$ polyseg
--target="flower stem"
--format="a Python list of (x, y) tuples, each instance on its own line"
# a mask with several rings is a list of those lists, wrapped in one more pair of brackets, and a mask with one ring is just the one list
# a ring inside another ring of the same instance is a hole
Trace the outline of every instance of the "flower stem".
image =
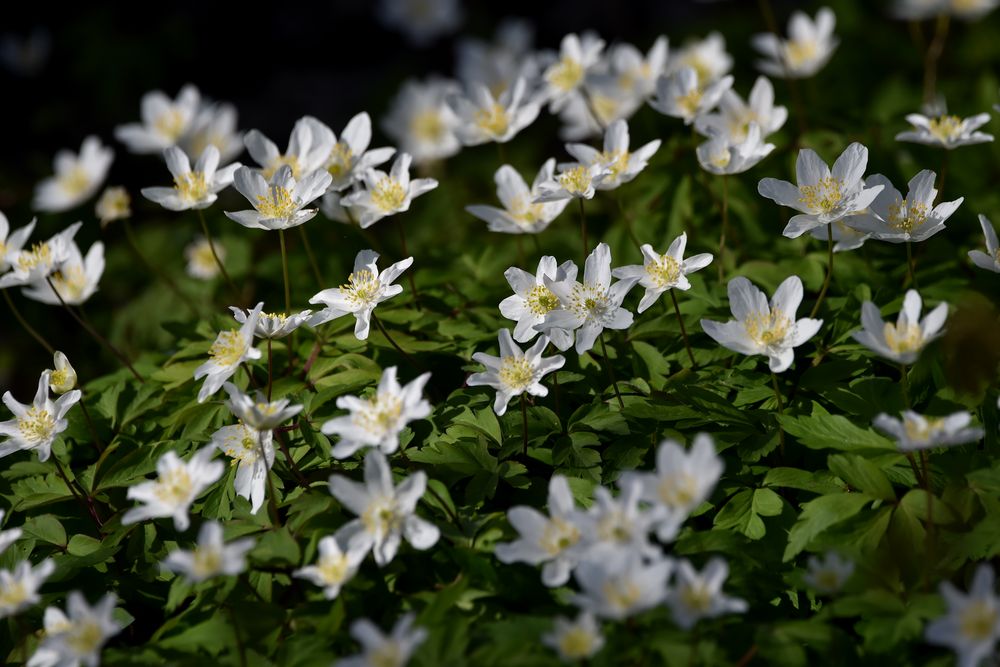
[(227, 271), (216, 250), (214, 242), (203, 213), (201, 209), (197, 209), (199, 220), (202, 228), (203, 234), (209, 245), (212, 254), (220, 271), (236, 300), (240, 301), (240, 293)]
[(322, 289), (326, 284), (321, 272), (306, 232), (304, 225), (299, 225), (298, 228), (303, 245), (314, 276), (320, 289)]
[(722, 177), (722, 225), (719, 244), (718, 269), (718, 275), (721, 282), (724, 278), (724, 257), (728, 227), (728, 177), (724, 174)]
[(376, 326), (389, 343), (416, 369), (422, 369), (422, 365), (418, 364), (414, 358), (401, 348), (397, 342), (391, 337), (386, 329), (374, 312), (372, 312), (371, 317)]
[(28, 334), (33, 338), (50, 354), (54, 355), (55, 351), (54, 349), (41, 334), (36, 331), (22, 316), (10, 297), (8, 288), (1, 290), (8, 305), (15, 317)]
[(133, 253), (142, 265), (166, 286), (177, 298), (183, 302), (195, 317), (201, 317), (201, 313), (196, 307), (187, 295), (183, 293), (173, 280), (163, 271), (157, 266), (149, 262), (141, 251), (133, 231), (130, 221), (125, 218), (123, 225), (127, 241)]
[(528, 423), (527, 410), (526, 395), (522, 393), (520, 402), (523, 432), (522, 434), (523, 446), (523, 454), (527, 457), (528, 449)]
[(924, 104), (931, 104), (935, 101), (936, 91), (937, 67), (940, 58), (943, 52), (949, 28), (950, 16), (947, 11), (942, 11), (937, 20), (933, 37), (925, 55), (924, 64), (923, 97)]
[(279, 229), (279, 238), (282, 263), (282, 268), (284, 288), (285, 310), (286, 317), (291, 314), (291, 307), (290, 284), (286, 244), (284, 233), (284, 229)]
[(911, 409), (911, 403), (908, 378), (908, 370), (906, 364), (900, 364), (900, 375), (901, 373), (900, 381), (904, 405), (907, 409)]
[(98, 515), (91, 499), (85, 500), (77, 491), (73, 484), (69, 479), (65, 471), (54, 452), (51, 452), (51, 458), (59, 475), (63, 480), (74, 499), (81, 504), (97, 527), (99, 533), (103, 538), (103, 524)]
[(673, 303), (674, 309), (680, 328), (683, 340), (693, 369), (697, 369), (697, 362), (695, 361), (681, 313), (679, 308), (679, 304), (673, 289), (668, 290)]
[(624, 409), (624, 405), (614, 373), (613, 369), (608, 356), (605, 341), (603, 330), (599, 337), (601, 345), (603, 359), (618, 402), (621, 409)]
[(518, 266), (525, 266), (525, 258), (523, 242), (521, 234), (515, 234), (514, 237), (515, 242), (518, 261)]
[(308, 488), (309, 484), (299, 468), (290, 451), (280, 431), (275, 430), (274, 435), (284, 456), (285, 456), (298, 484), (303, 488)]
[(93, 443), (98, 452), (99, 455), (104, 453), (104, 447), (98, 434), (96, 427), (84, 402), (84, 397), (81, 389), (81, 397), (78, 402), (87, 423), (93, 439)]
[(834, 265), (834, 244), (832, 227), (832, 223), (827, 224), (828, 238), (828, 265), (826, 275), (817, 300), (810, 313), (810, 319), (817, 314), (827, 292), (831, 281)]
[[(402, 255), (405, 258), (411, 256), (408, 250), (404, 225), (402, 219), (397, 221), (397, 227), (399, 232)], [(407, 275), (413, 295), (414, 306), (419, 310), (421, 309), (419, 301), (419, 294), (416, 287), (414, 271), (406, 271)]]
[(589, 254), (588, 239), (586, 221), (584, 206), (584, 201), (582, 197), (578, 198), (580, 215), (581, 233), (583, 248), (583, 261), (586, 262), (587, 257)]
[(125, 355), (114, 346), (102, 335), (98, 332), (83, 318), (70, 308), (70, 306), (65, 302), (52, 281), (50, 276), (45, 278), (53, 292), (65, 309), (93, 338), (103, 345), (123, 363), (132, 374), (140, 383), (144, 383), (144, 379), (135, 369)]
[(281, 523), (277, 505), (275, 489), (272, 478), (272, 471), (267, 465), (266, 452), (263, 441), (263, 432), (258, 432), (258, 442), (260, 459), (265, 468), (265, 473), (268, 491), (268, 501), (272, 522), (275, 528), (281, 528)]
[(267, 337), (267, 368), (268, 372), (267, 395), (268, 402), (271, 402), (272, 390), (272, 380), (273, 376), (272, 369), (273, 356), (272, 349), (272, 339)]
[[(771, 374), (772, 380), (772, 384), (778, 408), (779, 415), (784, 415), (784, 407), (779, 386), (777, 375), (772, 370)], [(781, 458), (784, 459), (785, 453), (785, 433), (779, 420), (778, 423), (779, 449)]]
[(908, 274), (908, 279), (907, 284), (914, 289), (917, 289), (916, 264), (912, 249), (912, 243), (908, 240), (906, 243), (907, 258)]
[(624, 210), (618, 190), (614, 190), (613, 198), (616, 203), (619, 213), (624, 223), (628, 235), (635, 245), (641, 252), (642, 245), (636, 235), (632, 226), (631, 220)]

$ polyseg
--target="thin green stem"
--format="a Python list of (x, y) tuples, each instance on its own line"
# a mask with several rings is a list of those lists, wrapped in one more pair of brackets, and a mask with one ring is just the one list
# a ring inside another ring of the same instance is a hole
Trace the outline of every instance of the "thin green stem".
[(267, 340), (267, 366), (268, 374), (267, 391), (266, 393), (268, 402), (271, 402), (272, 393), (273, 367), (272, 338), (268, 337)]
[(210, 232), (202, 210), (197, 208), (197, 213), (205, 238), (209, 245), (211, 252), (222, 275), (232, 293), (233, 297), (238, 301), (240, 300), (240, 292), (231, 278), (228, 273), (216, 250), (215, 243)]
[[(771, 371), (772, 385), (778, 409), (779, 416), (784, 414), (784, 406), (778, 382), (777, 374)], [(784, 459), (785, 453), (785, 433), (779, 420), (778, 422), (779, 450), (781, 458)]]
[(528, 449), (528, 444), (529, 440), (528, 435), (528, 425), (527, 408), (526, 395), (522, 392), (520, 404), (522, 420), (522, 427), (523, 431), (522, 435), (523, 447), (523, 454), (527, 457)]
[(668, 290), (672, 300), (676, 316), (681, 332), (685, 347), (691, 362), (693, 369), (697, 369), (697, 363), (695, 360), (680, 310), (678, 301), (675, 294), (674, 289)]
[(583, 197), (578, 198), (579, 206), (580, 220), (583, 249), (583, 260), (585, 264), (589, 251), (587, 229)]
[(282, 270), (284, 287), (285, 313), (286, 317), (291, 315), (291, 298), (287, 251), (285, 239), (284, 230), (280, 228), (279, 233), (280, 248), (282, 263)]
[(828, 265), (826, 275), (817, 300), (810, 313), (810, 318), (814, 317), (818, 312), (827, 292), (831, 282), (834, 265), (834, 244), (832, 227), (832, 223), (827, 224), (828, 238)]
[(618, 402), (621, 409), (624, 409), (624, 403), (621, 395), (619, 389), (611, 363), (607, 353), (607, 352), (603, 330), (599, 336), (603, 359)]
[(950, 16), (947, 11), (943, 11), (938, 17), (935, 26), (935, 31), (931, 42), (925, 55), (924, 64), (923, 98), (924, 104), (934, 104), (936, 95), (937, 66), (944, 49), (948, 33), (950, 21)]
[(914, 289), (917, 289), (916, 261), (912, 249), (912, 243), (908, 240), (906, 244), (908, 275), (908, 279), (907, 284)]
[(391, 345), (416, 369), (422, 369), (422, 365), (418, 364), (416, 360), (404, 350), (401, 347), (390, 335), (378, 317), (372, 311), (371, 319), (382, 334)]
[(53, 462), (57, 472), (64, 482), (74, 499), (85, 509), (97, 528), (99, 533), (103, 536), (103, 524), (96, 512), (96, 510), (91, 500), (84, 500), (83, 496), (79, 494), (73, 484), (68, 477), (65, 471), (54, 452), (52, 452), (50, 457)]
[(718, 271), (718, 275), (720, 282), (724, 279), (725, 272), (724, 263), (724, 257), (728, 227), (728, 179), (727, 175), (722, 175), (722, 223), (719, 246), (719, 255), (717, 261)]
[(900, 364), (900, 378), (901, 388), (904, 405), (907, 409), (911, 409), (911, 402), (908, 378), (908, 370), (906, 364)]
[(17, 320), (29, 335), (44, 348), (50, 354), (55, 355), (55, 350), (40, 333), (37, 332), (22, 316), (10, 297), (8, 289), (2, 289), (1, 291), (11, 311)]
[(625, 211), (618, 190), (614, 190), (613, 198), (616, 203), (619, 213), (625, 225), (627, 234), (640, 252), (642, 245), (635, 233), (631, 223), (631, 220)]
[(148, 261), (143, 253), (142, 253), (129, 220), (126, 218), (123, 222), (126, 238), (131, 250), (141, 264), (167, 287), (178, 299), (182, 301), (195, 317), (201, 317), (201, 313), (187, 295), (181, 291), (177, 285), (169, 276), (166, 272), (162, 271), (159, 267)]
[(93, 439), (93, 443), (99, 454), (103, 454), (104, 448), (103, 444), (99, 436), (95, 425), (85, 404), (83, 395), (81, 389), (81, 396), (78, 402), (79, 405), (87, 423)]
[(287, 460), (288, 464), (294, 475), (298, 484), (303, 488), (308, 488), (309, 484), (299, 468), (291, 453), (289, 448), (280, 431), (274, 430), (274, 438), (278, 441), (279, 447)]
[(318, 285), (319, 289), (323, 289), (326, 284), (313, 251), (304, 225), (299, 225), (298, 230), (313, 273)]

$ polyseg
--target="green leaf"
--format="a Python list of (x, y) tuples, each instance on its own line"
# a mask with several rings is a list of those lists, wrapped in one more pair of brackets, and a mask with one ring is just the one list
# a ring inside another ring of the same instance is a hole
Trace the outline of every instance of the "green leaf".
[(867, 504), (874, 499), (870, 496), (860, 493), (839, 493), (821, 496), (804, 504), (802, 512), (789, 534), (789, 540), (783, 555), (783, 561), (789, 561), (806, 548), (812, 540), (828, 528), (855, 515)]
[(754, 490), (752, 506), (754, 512), (763, 516), (776, 516), (781, 514), (784, 505), (784, 501), (778, 494), (771, 490), (766, 488), (761, 488)]
[(786, 432), (797, 439), (802, 444), (813, 449), (831, 449), (848, 452), (857, 452), (874, 450), (881, 451), (896, 451), (893, 443), (869, 429), (857, 426), (845, 417), (828, 413), (819, 404), (813, 403), (813, 415), (806, 417), (798, 417), (778, 414), (777, 419)]
[(852, 487), (861, 491), (875, 498), (887, 501), (894, 501), (896, 497), (891, 484), (885, 474), (872, 462), (860, 456), (843, 454), (828, 456), (828, 465), (830, 470)]
[(781, 488), (792, 488), (822, 494), (836, 493), (845, 490), (842, 485), (838, 484), (832, 476), (827, 471), (811, 472), (794, 468), (778, 467), (769, 469), (762, 483), (766, 486), (773, 486)]
[(61, 547), (67, 546), (67, 535), (65, 529), (56, 517), (50, 514), (45, 514), (38, 516), (29, 518), (23, 523), (22, 530), (24, 534)]
[[(952, 508), (937, 497), (929, 494), (923, 489), (910, 489), (899, 502), (914, 516), (922, 521), (929, 521), (935, 524), (947, 525), (956, 523), (960, 520)], [(928, 507), (928, 500), (932, 500), (932, 505)]]

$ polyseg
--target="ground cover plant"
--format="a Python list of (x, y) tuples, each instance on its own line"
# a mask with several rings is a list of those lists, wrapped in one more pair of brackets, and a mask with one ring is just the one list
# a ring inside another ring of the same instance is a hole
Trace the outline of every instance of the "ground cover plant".
[[(1000, 99), (993, 0), (845, 3), (796, 9), (763, 1), (702, 34), (668, 30), (634, 46), (622, 35), (569, 32), (557, 44), (533, 44), (530, 21), (504, 21), (494, 34), (458, 39), (453, 79), (414, 71), (384, 107), (328, 119), (307, 108), (289, 129), (242, 129), (236, 108), (192, 84), (143, 96), (107, 137), (86, 130), (0, 219), (6, 412), (0, 422), (0, 647), (6, 664), (434, 665), (984, 665), (997, 661), (1000, 603), (995, 571), (1000, 547), (1000, 318), (998, 150), (990, 129)], [(386, 1), (369, 10), (419, 47), (458, 30), (463, 13), (456, 0)], [(39, 36), (7, 40), (5, 65), (28, 77), (50, 45)], [(141, 183), (117, 164), (152, 166)]]

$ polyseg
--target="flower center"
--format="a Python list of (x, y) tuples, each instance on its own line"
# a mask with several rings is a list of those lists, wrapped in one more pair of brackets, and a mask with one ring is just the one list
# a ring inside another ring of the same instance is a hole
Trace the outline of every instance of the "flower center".
[(183, 466), (172, 469), (161, 475), (155, 485), (154, 494), (164, 503), (170, 505), (179, 505), (187, 501), (192, 491), (192, 481), (188, 472)]
[(817, 42), (813, 40), (800, 40), (786, 43), (785, 52), (786, 62), (789, 67), (796, 69), (814, 60), (819, 51)]
[(209, 193), (208, 184), (204, 173), (199, 171), (191, 171), (174, 178), (175, 186), (178, 194), (181, 198), (191, 202), (197, 202), (205, 199)]
[(962, 120), (958, 116), (950, 115), (944, 115), (930, 120), (928, 130), (934, 137), (941, 141), (946, 143), (959, 137), (961, 133)]
[(904, 430), (909, 440), (920, 442), (929, 442), (933, 437), (943, 426), (944, 420), (939, 418), (929, 418), (924, 420), (910, 419), (904, 419)]
[(681, 274), (681, 268), (679, 263), (673, 258), (668, 255), (664, 255), (657, 260), (646, 265), (646, 272), (656, 287), (663, 288), (673, 287), (677, 282)]
[(529, 387), (535, 381), (535, 370), (531, 363), (524, 357), (520, 357), (511, 356), (503, 359), (498, 374), (500, 381), (508, 388), (520, 394)]
[(381, 438), (397, 429), (403, 405), (400, 397), (385, 393), (379, 394), (368, 400), (367, 405), (357, 412), (353, 420), (356, 425), (369, 433)]
[(568, 192), (573, 195), (577, 195), (581, 196), (587, 191), (591, 184), (591, 177), (588, 167), (584, 165), (583, 164), (563, 172), (558, 176), (558, 180), (561, 186)]
[(843, 198), (842, 185), (841, 181), (830, 176), (826, 176), (814, 185), (799, 185), (801, 196), (798, 200), (813, 213), (831, 213), (837, 208)]
[(680, 472), (666, 477), (660, 481), (657, 489), (659, 500), (672, 509), (682, 509), (690, 507), (698, 497), (698, 479), (692, 475), (684, 472)]
[(475, 112), (474, 117), (474, 121), (477, 126), (484, 131), (494, 137), (500, 137), (508, 130), (509, 124), (509, 118), (506, 109), (498, 103), (494, 103), (489, 109), (480, 109)]
[(912, 232), (914, 228), (921, 226), (925, 221), (929, 213), (929, 209), (927, 205), (922, 203), (912, 203), (908, 205), (905, 200), (899, 204), (894, 204), (889, 206), (889, 216), (888, 225), (894, 229), (902, 231), (908, 234)]
[(633, 580), (617, 581), (612, 580), (607, 582), (602, 586), (602, 591), (606, 600), (610, 606), (621, 611), (628, 611), (641, 599), (642, 591)]
[(923, 334), (920, 326), (916, 323), (905, 322), (898, 325), (899, 326), (887, 322), (883, 329), (884, 338), (890, 350), (897, 354), (917, 351), (923, 346)]
[(405, 658), (399, 646), (395, 642), (391, 642), (379, 646), (371, 650), (366, 656), (366, 664), (372, 667), (399, 667), (405, 663)]
[(270, 185), (270, 197), (262, 195), (257, 196), (258, 203), (257, 208), (261, 215), (268, 219), (283, 219), (291, 217), (298, 210), (299, 206), (288, 189), (275, 185)]
[(582, 81), (584, 74), (584, 70), (582, 64), (576, 60), (568, 57), (564, 57), (547, 73), (546, 78), (551, 85), (563, 92), (568, 92), (576, 88)]
[(814, 579), (818, 588), (832, 592), (838, 590), (841, 586), (841, 578), (838, 572), (832, 569), (824, 569), (817, 571), (814, 575)]
[(361, 519), (368, 532), (379, 535), (386, 535), (399, 527), (404, 517), (400, 516), (396, 511), (394, 499), (390, 497), (375, 498), (363, 513)]
[(686, 116), (696, 116), (702, 100), (702, 93), (699, 89), (695, 88), (685, 94), (678, 96), (676, 102), (678, 106)]
[(220, 572), (222, 563), (222, 553), (216, 548), (206, 548), (196, 547), (193, 552), (193, 557), (192, 570), (196, 577), (203, 578), (212, 577)]
[(69, 376), (66, 370), (56, 369), (50, 374), (50, 385), (61, 389), (65, 385), (69, 382)]
[(575, 626), (566, 630), (558, 639), (559, 651), (565, 658), (574, 659), (580, 659), (588, 657), (593, 653), (594, 645), (594, 636), (584, 628)]
[(54, 417), (48, 410), (33, 406), (21, 417), (17, 421), (18, 428), (23, 439), (33, 445), (48, 441), (52, 438), (56, 426)]
[(68, 194), (72, 196), (80, 195), (86, 191), (90, 185), (91, 181), (90, 177), (85, 169), (82, 166), (76, 165), (59, 177), (59, 183), (64, 191)]
[(104, 639), (104, 634), (100, 626), (95, 620), (87, 619), (83, 619), (74, 623), (71, 629), (63, 639), (73, 650), (76, 656), (86, 656), (95, 653), (100, 646)]
[(702, 583), (690, 583), (681, 586), (680, 593), (680, 597), (683, 603), (688, 609), (697, 614), (702, 615), (710, 611), (713, 595)]
[(346, 576), (349, 566), (348, 557), (344, 554), (333, 554), (331, 553), (320, 558), (317, 568), (317, 572), (324, 583), (328, 585), (336, 585), (343, 582)]
[(154, 129), (160, 134), (171, 142), (175, 142), (182, 134), (184, 130), (184, 116), (178, 109), (168, 109), (159, 115), (153, 122)]
[[(195, 267), (203, 274), (208, 275), (214, 275), (218, 273), (218, 268), (210, 245), (207, 241), (203, 240), (196, 245), (190, 255), (190, 260)], [(222, 248), (217, 248), (218, 252)]]
[(251, 464), (257, 460), (259, 447), (257, 438), (254, 432), (248, 427), (241, 423), (240, 434), (227, 439), (227, 446), (225, 450), (225, 454), (233, 458), (233, 465), (241, 463)]
[(348, 284), (342, 284), (339, 288), (344, 295), (353, 305), (358, 306), (372, 303), (380, 293), (381, 285), (377, 275), (367, 268), (349, 274)]
[(962, 637), (971, 642), (984, 642), (993, 639), (997, 627), (1000, 622), (1000, 615), (994, 606), (985, 600), (977, 600), (964, 609), (959, 616), (959, 630)]
[(547, 522), (540, 540), (540, 547), (553, 557), (558, 556), (563, 551), (573, 546), (580, 540), (581, 536), (579, 529), (572, 523), (560, 517), (553, 517)]
[(681, 61), (682, 65), (693, 69), (697, 76), (698, 86), (704, 86), (711, 78), (711, 68), (708, 62), (695, 51), (684, 56)]
[(526, 198), (519, 197), (512, 202), (508, 212), (515, 222), (522, 226), (529, 227), (542, 220), (544, 209), (544, 204), (533, 204), (528, 202)]
[(20, 269), (24, 271), (29, 271), (34, 268), (47, 266), (51, 264), (53, 260), (51, 248), (47, 242), (34, 244), (29, 250), (18, 253), (17, 264)]
[(350, 173), (353, 162), (353, 153), (349, 145), (342, 141), (335, 144), (328, 159), (327, 170), (334, 178), (340, 178)]
[(231, 329), (231, 330), (220, 332), (217, 338), (209, 350), (209, 354), (216, 364), (229, 367), (234, 366), (240, 362), (248, 347), (248, 343), (241, 332), (237, 329)]
[(435, 109), (427, 109), (415, 115), (410, 122), (410, 131), (417, 138), (424, 141), (432, 143), (442, 140), (446, 132), (446, 127), (440, 112)]
[(626, 171), (630, 156), (628, 151), (616, 151), (604, 152), (599, 156), (599, 160), (602, 166), (610, 172), (608, 178), (613, 179), (617, 179)]
[(590, 102), (594, 114), (603, 125), (608, 125), (612, 121), (619, 116), (620, 101), (609, 95), (594, 92), (590, 94)]
[(301, 172), (301, 166), (297, 156), (293, 154), (287, 155), (280, 155), (275, 158), (267, 168), (262, 171), (264, 178), (269, 181), (272, 177), (281, 167), (286, 165), (290, 167), (293, 178), (298, 179)]
[(20, 581), (12, 580), (8, 585), (3, 587), (0, 591), (0, 609), (10, 612), (10, 611), (15, 610), (28, 601), (30, 596), (26, 586)]
[(556, 308), (560, 305), (558, 297), (548, 288), (543, 285), (536, 285), (528, 291), (526, 298), (526, 304), (533, 314), (537, 316), (541, 316)]
[(583, 285), (577, 284), (574, 288), (568, 308), (579, 316), (599, 321), (603, 321), (612, 313), (612, 304), (606, 292), (597, 285)]
[(393, 212), (399, 209), (406, 202), (407, 190), (397, 181), (388, 177), (384, 177), (377, 182), (370, 192), (373, 203), (381, 210), (385, 212)]
[(87, 286), (87, 278), (82, 268), (78, 266), (66, 267), (52, 274), (50, 278), (59, 295), (66, 301), (77, 300), (81, 298)]
[(762, 346), (770, 346), (781, 342), (787, 336), (792, 325), (791, 321), (781, 310), (775, 310), (765, 314), (751, 314), (744, 322), (748, 336), (758, 344)]

